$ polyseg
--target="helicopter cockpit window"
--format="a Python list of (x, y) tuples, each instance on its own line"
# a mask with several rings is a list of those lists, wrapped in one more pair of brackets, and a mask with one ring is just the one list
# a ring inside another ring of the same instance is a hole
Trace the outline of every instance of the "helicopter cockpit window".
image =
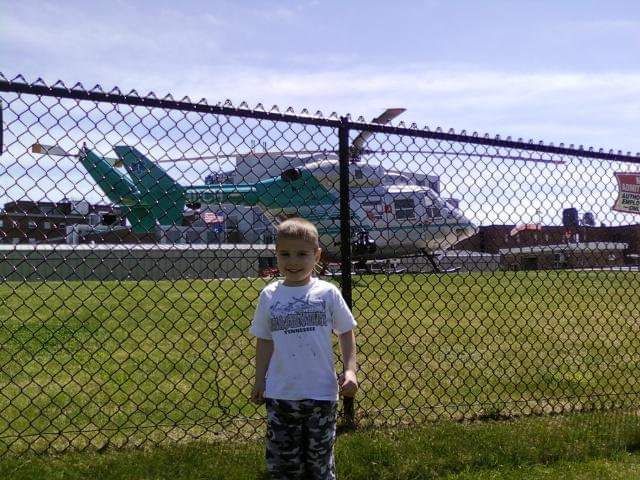
[(433, 206), (430, 206), (426, 207), (426, 216), (431, 219), (443, 217), (442, 216), (441, 210), (437, 207)]
[[(424, 196), (431, 201), (433, 207), (436, 207), (439, 212), (438, 216), (442, 216), (443, 213), (449, 213), (451, 209), (438, 195), (431, 191), (427, 191)], [(430, 206), (428, 200), (426, 203), (428, 209)]]
[(425, 192), (425, 197), (429, 199), (433, 202), (433, 204), (439, 207), (443, 205), (444, 203), (437, 194), (436, 194), (432, 191), (429, 191)]
[(396, 212), (396, 219), (411, 219), (415, 218), (415, 204), (413, 198), (406, 198), (404, 199), (398, 199), (394, 201), (394, 204)]

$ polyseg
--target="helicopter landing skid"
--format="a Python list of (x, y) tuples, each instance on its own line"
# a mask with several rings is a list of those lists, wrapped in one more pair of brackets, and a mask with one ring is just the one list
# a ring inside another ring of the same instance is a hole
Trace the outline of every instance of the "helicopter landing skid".
[[(405, 273), (406, 269), (393, 263), (385, 261), (367, 260), (357, 260), (352, 262), (351, 275), (360, 275), (383, 274), (388, 275)], [(340, 264), (336, 262), (322, 262), (321, 260), (319, 271), (318, 270), (319, 275), (333, 276), (337, 276), (341, 275), (340, 270)]]
[(446, 269), (441, 268), (436, 261), (436, 256), (432, 254), (426, 254), (425, 252), (425, 255), (431, 264), (435, 273), (454, 273), (460, 270), (460, 267), (454, 267)]

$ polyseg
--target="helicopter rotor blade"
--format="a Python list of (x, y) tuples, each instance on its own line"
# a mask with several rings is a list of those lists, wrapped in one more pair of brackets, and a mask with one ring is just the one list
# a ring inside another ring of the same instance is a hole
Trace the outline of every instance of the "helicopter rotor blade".
[(566, 164), (566, 160), (551, 158), (538, 158), (520, 155), (506, 154), (489, 154), (465, 152), (451, 152), (435, 150), (412, 150), (392, 151), (381, 149), (373, 150), (367, 149), (360, 152), (363, 154), (380, 154), (387, 155), (391, 153), (400, 154), (412, 154), (433, 155), (463, 157), (473, 157), (484, 158), (492, 160), (496, 159), (507, 160), (512, 160), (553, 164), (562, 165)]
[[(254, 152), (227, 154), (212, 155), (195, 157), (171, 158), (165, 158), (156, 160), (156, 162), (196, 161), (202, 160), (235, 158), (244, 155), (269, 156), (302, 155), (311, 155), (320, 153), (327, 154), (337, 154), (337, 150), (333, 149), (304, 149), (302, 150), (276, 150), (260, 152)], [(371, 121), (371, 123), (380, 124), (384, 125), (407, 110), (403, 108), (388, 108), (380, 115)], [(362, 131), (354, 140), (352, 144), (352, 159), (358, 157), (363, 153), (363, 147), (366, 141), (373, 133), (368, 131)], [(357, 154), (353, 156), (354, 151)]]
[(377, 118), (373, 119), (371, 123), (380, 124), (384, 125), (406, 111), (406, 108), (389, 108), (379, 116)]
[[(358, 162), (363, 151), (364, 144), (374, 133), (370, 131), (364, 130), (353, 140), (351, 147), (351, 160), (353, 164)], [(380, 124), (384, 125), (407, 110), (403, 108), (389, 108), (382, 113), (381, 115), (374, 119), (373, 119), (371, 123)]]
[(336, 150), (330, 149), (316, 149), (314, 150), (278, 150), (228, 154), (219, 154), (190, 157), (166, 158), (161, 158), (155, 161), (158, 162), (174, 162), (185, 161), (192, 162), (204, 160), (236, 159), (235, 158), (249, 155), (253, 155), (259, 158), (262, 157), (272, 157), (292, 155), (311, 155), (321, 153), (329, 154), (330, 153), (336, 153)]

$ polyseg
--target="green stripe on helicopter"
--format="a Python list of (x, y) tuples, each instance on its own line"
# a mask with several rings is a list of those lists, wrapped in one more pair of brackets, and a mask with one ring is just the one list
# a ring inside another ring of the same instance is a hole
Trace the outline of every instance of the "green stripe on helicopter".
[(185, 198), (186, 202), (199, 202), (208, 204), (223, 203), (230, 203), (248, 206), (260, 205), (268, 209), (280, 209), (295, 208), (310, 205), (321, 207), (328, 207), (334, 205), (338, 199), (318, 181), (311, 173), (302, 171), (299, 178), (290, 182), (285, 181), (278, 177), (263, 180), (252, 184), (222, 185), (218, 187), (214, 186), (199, 186), (186, 188)]

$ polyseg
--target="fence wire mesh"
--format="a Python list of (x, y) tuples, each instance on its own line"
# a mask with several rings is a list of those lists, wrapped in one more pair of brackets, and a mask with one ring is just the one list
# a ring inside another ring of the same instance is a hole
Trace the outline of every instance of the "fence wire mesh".
[(145, 445), (201, 439), (248, 438), (263, 432), (262, 411), (248, 401), (253, 377), (253, 341), (248, 330), (259, 291), (277, 276), (273, 227), (287, 216), (303, 216), (318, 225), (324, 254), (319, 276), (338, 283), (356, 315), (361, 387), (350, 419), (360, 425), (393, 425), (442, 419), (473, 420), (588, 411), (631, 412), (637, 403), (640, 354), (638, 299), (640, 239), (637, 156), (465, 134), (386, 124), (402, 111), (392, 109), (371, 123), (343, 117), (219, 105), (93, 89), (0, 79), (2, 122), (0, 252), (0, 453), (14, 453)]

